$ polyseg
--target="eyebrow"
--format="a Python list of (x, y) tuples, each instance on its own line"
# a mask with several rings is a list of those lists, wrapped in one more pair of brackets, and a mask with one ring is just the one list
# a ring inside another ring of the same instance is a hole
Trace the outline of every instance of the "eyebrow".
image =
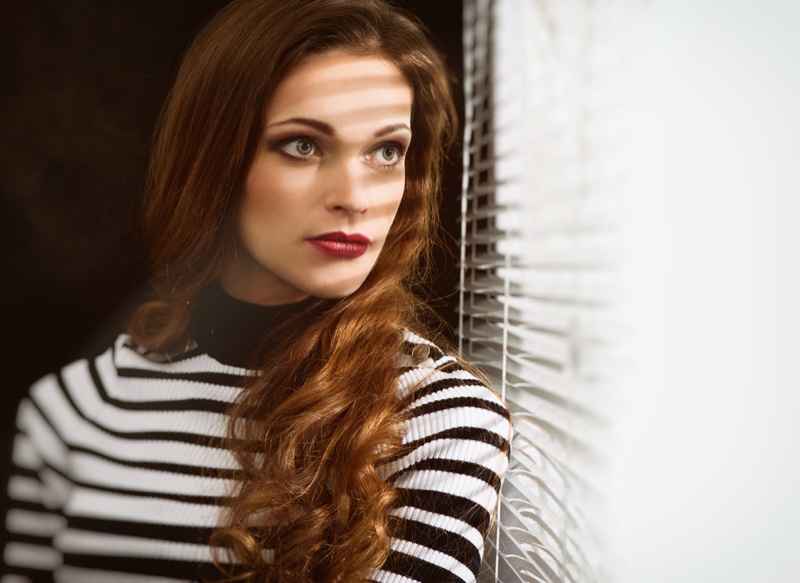
[[(295, 117), (269, 125), (267, 129), (278, 127), (285, 125), (293, 124), (306, 125), (328, 136), (335, 136), (335, 130), (331, 125), (322, 121), (309, 118), (303, 118)], [(372, 135), (377, 138), (390, 134), (395, 131), (403, 129), (410, 131), (412, 130), (406, 123), (398, 123), (379, 129)]]

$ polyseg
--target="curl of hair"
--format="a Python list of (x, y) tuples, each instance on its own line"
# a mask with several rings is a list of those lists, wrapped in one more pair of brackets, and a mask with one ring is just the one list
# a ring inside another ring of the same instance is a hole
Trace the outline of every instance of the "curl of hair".
[(258, 580), (289, 582), (347, 582), (364, 580), (388, 556), (390, 537), (389, 512), (395, 502), (395, 491), (378, 476), (376, 468), (397, 453), (402, 438), (403, 412), (396, 394), (397, 363), (402, 347), (400, 329), (424, 330), (425, 306), (414, 293), (424, 279), (436, 230), (441, 161), (453, 138), (456, 116), (443, 60), (417, 21), (381, 0), (241, 0), (230, 3), (201, 31), (187, 52), (161, 117), (152, 151), (143, 220), (150, 240), (155, 300), (141, 306), (127, 328), (134, 341), (150, 349), (171, 352), (184, 346), (195, 296), (221, 273), (234, 248), (233, 214), (261, 134), (266, 103), (285, 74), (307, 56), (337, 49), (385, 58), (394, 63), (413, 89), (412, 139), (406, 158), (406, 185), (401, 203), (379, 260), (359, 290), (338, 302), (324, 300), (268, 334), (282, 340), (277, 349), (257, 356), (253, 368), (263, 372), (248, 378), (242, 396), (230, 411), (229, 446), (242, 469), (242, 482), (227, 511), (227, 524), (216, 530), (211, 542), (226, 555), (217, 562), (231, 580)]

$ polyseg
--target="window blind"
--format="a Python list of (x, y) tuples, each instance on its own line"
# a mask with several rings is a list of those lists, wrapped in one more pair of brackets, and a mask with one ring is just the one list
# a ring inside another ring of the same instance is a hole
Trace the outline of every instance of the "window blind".
[(503, 486), (495, 533), (490, 536), (479, 581), (522, 582), (603, 581), (602, 496), (597, 485), (602, 465), (610, 404), (608, 383), (615, 361), (616, 232), (621, 206), (618, 194), (625, 175), (617, 154), (623, 131), (626, 48), (630, 1), (464, 0), (465, 109), (464, 164), (461, 228), (461, 273), (459, 349), (488, 375), (512, 411), (515, 430), (511, 464)]

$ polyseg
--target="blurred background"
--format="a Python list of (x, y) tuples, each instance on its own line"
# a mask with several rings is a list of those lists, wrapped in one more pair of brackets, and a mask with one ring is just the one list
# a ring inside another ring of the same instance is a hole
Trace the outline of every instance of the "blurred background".
[(734, 583), (797, 581), (800, 559), (800, 267), (800, 3), (789, 0), (762, 3), (749, 0), (658, 0), (647, 3), (635, 31), (630, 112), (631, 139), (626, 242), (624, 248), (629, 289), (622, 302), (635, 329), (629, 338), (634, 367), (619, 390), (626, 405), (620, 407), (610, 480), (606, 490), (611, 502), (612, 532), (620, 567), (619, 581)]

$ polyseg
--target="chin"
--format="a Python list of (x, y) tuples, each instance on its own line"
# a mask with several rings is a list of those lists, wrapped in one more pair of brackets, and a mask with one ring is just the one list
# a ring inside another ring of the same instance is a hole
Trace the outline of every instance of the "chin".
[(353, 294), (363, 285), (365, 278), (354, 282), (331, 284), (316, 286), (312, 289), (307, 290), (309, 294), (315, 297), (323, 299), (339, 299), (344, 298)]

